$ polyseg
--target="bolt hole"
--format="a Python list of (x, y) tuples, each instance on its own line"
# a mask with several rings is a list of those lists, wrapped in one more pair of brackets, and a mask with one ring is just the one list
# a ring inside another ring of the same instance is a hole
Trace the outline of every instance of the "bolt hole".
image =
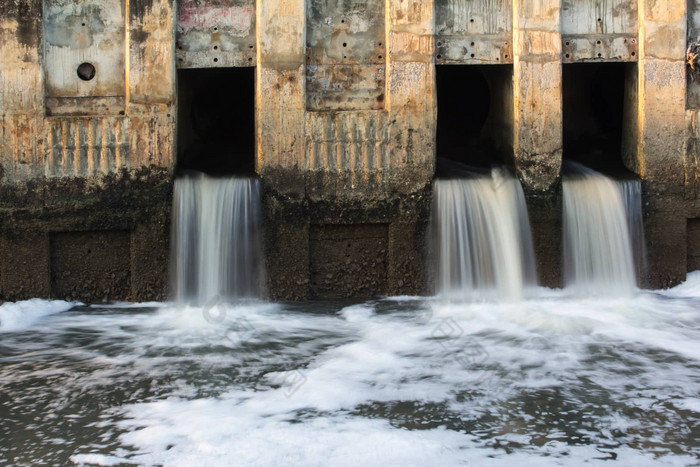
[(510, 55), (506, 54), (503, 56), (507, 59), (509, 56)]
[(346, 59), (348, 57), (344, 55), (343, 54), (343, 59)]
[(86, 23), (84, 22), (80, 24), (83, 26), (86, 26)]
[(218, 27), (214, 27), (213, 29), (214, 31), (218, 31)]
[(347, 47), (347, 43), (343, 43), (342, 45), (343, 47)]
[(597, 22), (601, 22), (603, 20), (601, 18), (597, 18)]
[(253, 60), (252, 56), (251, 58), (250, 56), (248, 59), (249, 62), (252, 62)]
[(253, 45), (249, 45), (249, 49), (253, 49), (255, 47)]
[(600, 53), (597, 54), (598, 57), (602, 57), (602, 54)]
[(474, 19), (472, 19), (474, 18), (470, 19), (470, 23), (474, 23)]
[(378, 46), (380, 46), (381, 48), (382, 44), (381, 41), (380, 43), (379, 41)]
[(442, 57), (441, 54), (438, 54), (437, 57), (439, 59), (443, 58)]
[(84, 81), (89, 81), (93, 79), (96, 73), (96, 70), (93, 64), (85, 62), (79, 65), (77, 69), (77, 73), (79, 78)]
[(119, 115), (123, 115), (121, 116), (125, 115), (125, 111), (124, 110), (120, 110), (122, 111), (119, 111)]
[(476, 57), (474, 56), (476, 55), (472, 53), (470, 56), (472, 58)]
[(214, 58), (213, 60), (214, 62), (218, 62), (218, 58)]
[(341, 23), (345, 23), (345, 20), (343, 19), (341, 19)]
[(600, 45), (601, 43), (600, 39), (599, 41), (598, 39), (597, 44)]
[(566, 53), (568, 54), (565, 54), (566, 59), (567, 58), (570, 58), (570, 54)]
[(631, 55), (634, 56), (636, 55), (636, 52), (632, 52)]
[(475, 44), (476, 43), (472, 42), (471, 41), (470, 46), (475, 46)]
[(571, 45), (570, 44), (570, 42), (568, 41), (564, 44), (567, 46)]
[(215, 45), (213, 48), (214, 50), (218, 50), (218, 46)]
[(382, 56), (380, 55), (379, 54), (378, 59), (382, 59)]

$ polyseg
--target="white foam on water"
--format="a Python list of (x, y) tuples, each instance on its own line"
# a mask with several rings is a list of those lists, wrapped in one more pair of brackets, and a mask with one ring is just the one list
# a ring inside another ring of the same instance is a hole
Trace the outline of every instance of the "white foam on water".
[(71, 309), (79, 303), (55, 300), (31, 299), (17, 302), (8, 302), (0, 305), (0, 332), (8, 332), (24, 330), (29, 328), (46, 316), (62, 312)]
[[(72, 312), (53, 316), (49, 326), (34, 326), (28, 339), (14, 333), (2, 343), (10, 356), (0, 355), (0, 383), (12, 401), (7, 408), (13, 414), (25, 407), (23, 400), (49, 401), (42, 418), (31, 421), (43, 431), (68, 416), (83, 436), (95, 432), (115, 440), (111, 448), (98, 441), (74, 441), (63, 436), (75, 464), (216, 465), (464, 465), (609, 465), (613, 457), (616, 465), (688, 465), (700, 459), (700, 448), (692, 439), (692, 428), (700, 419), (697, 389), (700, 385), (700, 293), (693, 294), (687, 282), (672, 291), (639, 293), (631, 298), (574, 300), (557, 290), (541, 290), (536, 298), (519, 302), (447, 304), (439, 300), (379, 300), (340, 308), (333, 305), (285, 305), (258, 303), (218, 304), (206, 314), (203, 307), (160, 307), (145, 311), (110, 309)], [(105, 405), (91, 417), (84, 411), (99, 400)], [(123, 402), (112, 393), (115, 386), (126, 392)]]

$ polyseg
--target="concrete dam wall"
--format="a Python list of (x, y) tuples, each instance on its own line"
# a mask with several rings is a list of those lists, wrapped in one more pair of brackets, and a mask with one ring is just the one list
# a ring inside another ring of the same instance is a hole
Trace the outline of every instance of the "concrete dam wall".
[(189, 0), (4, 0), (0, 7), (0, 300), (51, 296), (89, 301), (163, 299), (167, 294), (173, 179), (192, 169), (216, 175), (257, 174), (262, 181), (264, 237), (269, 295), (277, 300), (427, 293), (427, 234), (434, 176), (451, 174), (446, 160), (484, 168), (496, 162), (512, 169), (524, 187), (541, 285), (561, 286), (562, 238), (562, 161), (577, 161), (609, 175), (642, 179), (647, 263), (641, 279), (644, 287), (670, 286), (684, 279), (686, 272), (700, 268), (700, 1), (650, 0)]

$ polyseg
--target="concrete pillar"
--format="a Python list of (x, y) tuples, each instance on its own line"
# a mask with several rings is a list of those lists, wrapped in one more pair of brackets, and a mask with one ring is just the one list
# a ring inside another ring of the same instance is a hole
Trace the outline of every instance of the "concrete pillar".
[(390, 12), (387, 27), (389, 50), (387, 62), (389, 90), (386, 107), (389, 111), (389, 119), (391, 130), (391, 186), (398, 192), (409, 193), (421, 190), (432, 179), (435, 154), (434, 139), (437, 115), (435, 102), (436, 96), (433, 60), (432, 56), (434, 48), (433, 23), (433, 0), (388, 0)]
[(560, 171), (562, 156), (562, 87), (560, 18), (561, 0), (544, 0), (536, 2), (528, 0), (514, 0), (513, 8), (514, 16), (513, 63), (514, 69), (513, 86), (514, 104), (513, 145), (516, 169), (525, 189), (535, 245), (535, 252), (541, 284), (548, 286), (558, 286), (561, 282), (561, 195)]
[(638, 135), (636, 153), (630, 151), (625, 158), (625, 164), (645, 179), (645, 229), (647, 242), (648, 264), (646, 277), (642, 279), (642, 285), (655, 288), (674, 285), (686, 277), (686, 223), (684, 211), (685, 202), (681, 187), (685, 180), (684, 164), (686, 145), (686, 65), (685, 61), (687, 20), (687, 2), (683, 0), (639, 0), (638, 120)]
[[(280, 168), (288, 175), (291, 170), (296, 170), (301, 175), (305, 168), (304, 122), (306, 97), (305, 92), (305, 46), (304, 42), (305, 22), (305, 0), (281, 0), (273, 2), (260, 0), (257, 5), (257, 61), (256, 130), (257, 150), (256, 171), (264, 177), (274, 177)], [(304, 183), (299, 183), (301, 179), (294, 180), (275, 180), (274, 186), (277, 190), (303, 193)]]
[(644, 179), (676, 184), (680, 184), (684, 182), (685, 124), (686, 73), (685, 55), (686, 47), (686, 2), (682, 0), (639, 0), (639, 23), (638, 122), (639, 134), (636, 154), (632, 151), (625, 155), (625, 164)]
[(277, 300), (290, 300), (307, 298), (309, 289), (309, 246), (308, 217), (296, 203), (303, 199), (306, 191), (305, 143), (304, 124), (306, 103), (305, 86), (305, 0), (300, 0), (257, 1), (257, 36), (256, 131), (257, 151), (256, 170), (261, 176), (266, 187), (264, 208), (268, 275), (271, 298)]
[(559, 176), (562, 154), (562, 101), (560, 11), (560, 0), (544, 0), (536, 2), (525, 0), (514, 0), (514, 117), (514, 149), (516, 165), (522, 181), (526, 187), (541, 191), (548, 189), (553, 185)]

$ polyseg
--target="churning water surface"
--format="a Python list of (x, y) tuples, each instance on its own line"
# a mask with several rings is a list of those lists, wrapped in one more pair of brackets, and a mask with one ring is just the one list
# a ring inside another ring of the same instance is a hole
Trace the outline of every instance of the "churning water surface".
[(432, 298), (398, 297), (352, 304), (332, 302), (288, 305), (249, 302), (236, 305), (179, 308), (169, 304), (126, 304), (102, 307), (36, 300), (0, 306), (0, 464), (291, 465), (596, 465), (697, 465), (700, 461), (700, 271), (681, 286), (665, 291), (641, 291), (629, 298), (600, 300), (571, 298), (566, 291), (538, 289), (536, 297), (521, 302), (448, 304)]

